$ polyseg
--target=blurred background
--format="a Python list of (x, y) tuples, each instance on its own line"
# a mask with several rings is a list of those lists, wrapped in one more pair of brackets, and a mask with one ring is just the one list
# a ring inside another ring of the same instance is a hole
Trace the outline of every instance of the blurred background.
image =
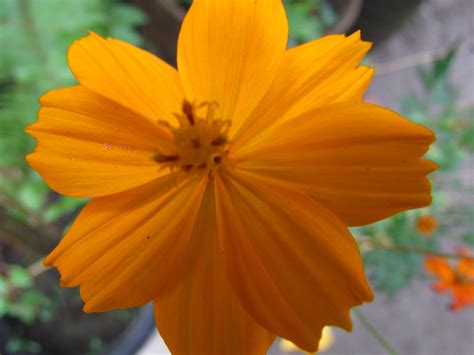
[[(402, 213), (382, 222), (352, 230), (360, 245), (370, 282), (377, 295), (376, 301), (353, 312), (354, 332), (349, 334), (329, 327), (321, 345), (322, 353), (335, 355), (422, 354), (474, 354), (474, 313), (473, 274), (457, 266), (460, 261), (466, 265), (474, 247), (474, 117), (474, 1), (466, 0), (284, 0), (290, 25), (290, 47), (330, 33), (349, 33), (361, 28), (363, 38), (375, 44), (365, 63), (376, 67), (376, 74), (365, 100), (394, 109), (414, 121), (427, 126), (436, 132), (437, 140), (427, 156), (441, 166), (432, 176), (434, 202), (429, 208)], [(62, 197), (48, 189), (40, 177), (27, 166), (24, 156), (34, 148), (34, 141), (22, 131), (26, 125), (36, 120), (39, 96), (51, 89), (73, 85), (75, 81), (67, 67), (66, 52), (72, 41), (92, 30), (104, 36), (116, 37), (150, 50), (174, 65), (177, 36), (181, 21), (190, 1), (173, 0), (0, 0), (0, 354), (167, 354), (155, 327), (150, 307), (89, 315), (84, 314), (77, 289), (61, 289), (55, 270), (43, 270), (41, 259), (52, 249), (86, 201)], [(434, 285), (440, 276), (427, 265), (427, 258), (435, 263), (450, 263), (454, 277), (445, 293)], [(269, 354), (300, 353), (290, 344), (276, 340)]]

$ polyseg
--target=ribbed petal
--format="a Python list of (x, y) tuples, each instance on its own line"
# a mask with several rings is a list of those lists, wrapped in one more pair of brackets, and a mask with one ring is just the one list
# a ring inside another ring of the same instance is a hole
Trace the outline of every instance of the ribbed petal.
[(372, 44), (360, 40), (360, 32), (357, 32), (348, 37), (341, 35), (331, 35), (287, 50), (275, 80), (263, 99), (247, 120), (233, 139), (236, 147), (273, 125), (317, 108), (341, 101), (350, 102), (360, 102), (373, 76), (374, 69), (364, 66), (357, 66), (370, 48)]
[(244, 1), (240, 0), (195, 0), (185, 18), (181, 30), (178, 43), (178, 69), (188, 99), (197, 103), (208, 102), (217, 102), (223, 119), (232, 119), (231, 130), (235, 130), (255, 107), (270, 86), (276, 74), (287, 43), (287, 20), (281, 0)]
[(305, 191), (332, 211), (348, 225), (363, 225), (383, 219), (403, 210), (429, 205), (431, 201), (431, 187), (426, 175), (436, 168), (434, 163), (420, 159), (434, 140), (434, 136), (432, 132), (405, 119), (393, 112), (374, 105), (362, 103), (357, 104), (339, 103), (304, 114), (275, 126), (250, 144), (237, 149), (231, 149), (232, 155), (241, 168)]
[(45, 260), (45, 265), (57, 267), (61, 275), (61, 285), (71, 287), (80, 286), (81, 297), (85, 303), (84, 311), (93, 312), (132, 307), (141, 305), (156, 297), (165, 287), (169, 287), (181, 277), (189, 255), (189, 244), (194, 223), (207, 181), (207, 176), (196, 177), (177, 186), (176, 177), (170, 175), (158, 179), (139, 188), (114, 195), (92, 200), (83, 210), (61, 242)]
[(349, 308), (374, 298), (365, 277), (357, 245), (345, 226), (330, 212), (312, 199), (294, 190), (282, 188), (246, 173), (235, 171), (221, 175), (216, 180), (217, 221), (219, 241), (222, 245), (227, 270), (233, 288), (245, 308), (263, 326), (278, 335), (290, 340), (306, 351), (316, 351), (322, 329), (326, 325), (336, 325), (350, 331)]
[(155, 318), (160, 332), (173, 355), (190, 354), (223, 355), (265, 354), (275, 337), (256, 323), (244, 310), (231, 289), (226, 275), (222, 250), (218, 243), (215, 227), (215, 210), (213, 184), (210, 184), (205, 195), (198, 215), (193, 233), (191, 248), (193, 255), (185, 276), (176, 287), (159, 296), (155, 301)]
[(152, 54), (120, 40), (109, 38), (105, 39), (90, 31), (88, 36), (74, 42), (69, 49), (68, 56), (69, 65), (73, 73), (79, 82), (91, 90), (108, 98), (139, 114), (145, 119), (156, 125), (159, 120), (175, 122), (174, 113), (180, 113), (183, 101), (183, 93), (178, 74), (176, 70)]
[(51, 91), (40, 99), (41, 106), (38, 121), (26, 129), (38, 142), (36, 150), (26, 157), (32, 167), (39, 172), (52, 189), (66, 195), (80, 197), (94, 197), (107, 195), (127, 190), (146, 183), (164, 174), (165, 170), (160, 170), (158, 165), (153, 159), (163, 141), (160, 137), (160, 131), (154, 126), (131, 111), (81, 86)]

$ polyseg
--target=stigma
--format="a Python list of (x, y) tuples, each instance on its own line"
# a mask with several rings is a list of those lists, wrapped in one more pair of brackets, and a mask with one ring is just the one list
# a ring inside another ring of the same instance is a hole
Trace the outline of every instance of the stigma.
[(174, 114), (179, 124), (177, 128), (172, 126), (167, 122), (158, 122), (171, 132), (173, 137), (169, 144), (165, 146), (154, 156), (154, 160), (164, 168), (168, 167), (173, 171), (179, 170), (186, 171), (206, 170), (210, 173), (216, 172), (226, 161), (228, 149), (228, 133), (231, 122), (220, 118), (217, 113), (219, 108), (217, 103), (213, 102), (205, 102), (199, 105), (195, 105), (185, 100), (182, 106), (182, 112)]

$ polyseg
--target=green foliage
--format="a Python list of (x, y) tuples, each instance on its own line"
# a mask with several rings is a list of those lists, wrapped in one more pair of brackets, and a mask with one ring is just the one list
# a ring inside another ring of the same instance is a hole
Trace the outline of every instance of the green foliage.
[(288, 0), (284, 2), (289, 23), (290, 46), (307, 42), (320, 37), (324, 35), (326, 29), (334, 25), (337, 19), (336, 13), (327, 0)]
[(6, 315), (20, 319), (24, 323), (29, 324), (33, 323), (37, 319), (44, 322), (50, 320), (53, 314), (54, 308), (49, 297), (34, 289), (34, 281), (29, 271), (25, 268), (18, 265), (10, 265), (6, 276), (0, 276), (0, 298), (2, 301), (0, 304), (0, 316), (6, 316)]
[(436, 238), (428, 239), (422, 236), (416, 229), (416, 220), (420, 213), (417, 211), (411, 211), (403, 214), (399, 214), (391, 218), (369, 226), (358, 228), (355, 234), (367, 236), (374, 246), (367, 249), (364, 253), (364, 261), (368, 271), (371, 282), (377, 291), (385, 292), (388, 296), (393, 297), (402, 289), (414, 278), (422, 275), (422, 265), (423, 255), (390, 248), (385, 249), (381, 246), (386, 245), (407, 247), (413, 249), (418, 249), (435, 251), (438, 247)]
[(470, 245), (470, 246), (474, 247), (474, 231), (472, 231), (466, 234), (462, 237), (463, 242)]
[(103, 349), (104, 345), (104, 342), (98, 337), (93, 337), (89, 342), (89, 348), (88, 355), (99, 355)]
[(41, 351), (41, 346), (38, 342), (26, 339), (25, 337), (19, 336), (13, 336), (12, 339), (9, 339), (7, 345), (7, 350), (11, 353), (19, 353), (23, 352), (30, 353), (40, 353)]
[(424, 90), (424, 95), (410, 95), (402, 98), (402, 110), (405, 115), (415, 122), (428, 126), (436, 133), (437, 140), (428, 153), (427, 157), (438, 163), (440, 171), (452, 171), (468, 152), (472, 152), (474, 147), (474, 123), (472, 119), (473, 108), (466, 110), (459, 109), (457, 102), (459, 96), (458, 92), (448, 81), (448, 74), (458, 47), (454, 46), (446, 55), (438, 59), (428, 68), (418, 68), (419, 78)]

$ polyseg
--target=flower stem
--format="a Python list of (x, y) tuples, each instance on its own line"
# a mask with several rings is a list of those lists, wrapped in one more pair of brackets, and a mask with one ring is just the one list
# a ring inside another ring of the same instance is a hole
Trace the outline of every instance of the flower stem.
[(385, 249), (397, 252), (401, 252), (414, 253), (421, 254), (429, 256), (434, 256), (448, 258), (459, 259), (461, 258), (467, 260), (474, 261), (474, 257), (470, 256), (466, 256), (455, 254), (434, 251), (427, 249), (415, 247), (411, 247), (397, 244), (393, 244), (385, 242), (378, 242), (366, 239), (357, 239), (358, 241), (367, 245), (373, 248)]
[(47, 270), (49, 270), (43, 264), (43, 258), (41, 258), (35, 262), (31, 264), (27, 267), (28, 273), (32, 276), (30, 277), (34, 278), (38, 276)]
[(373, 324), (364, 316), (362, 312), (357, 309), (354, 309), (354, 313), (356, 317), (360, 322), (363, 326), (381, 346), (386, 350), (388, 354), (393, 355), (397, 355), (397, 352), (395, 350), (388, 342), (377, 330)]

